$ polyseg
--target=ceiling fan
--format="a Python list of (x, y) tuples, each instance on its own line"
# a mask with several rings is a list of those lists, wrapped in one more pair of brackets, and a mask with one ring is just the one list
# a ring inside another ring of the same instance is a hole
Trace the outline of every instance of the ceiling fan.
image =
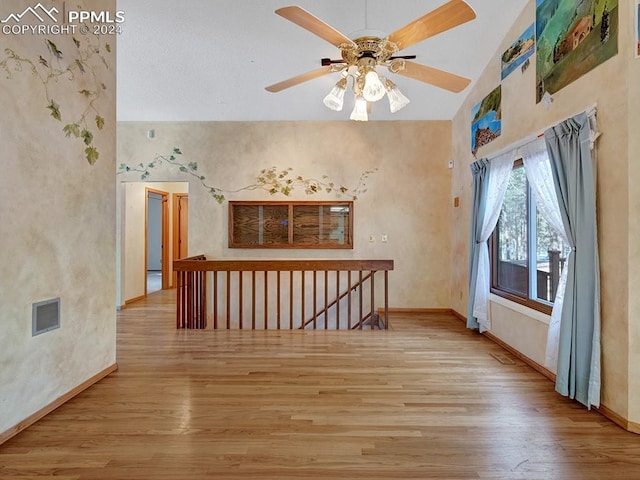
[(463, 0), (450, 0), (450, 1), (383, 38), (372, 36), (359, 37), (352, 40), (299, 6), (287, 6), (274, 11), (279, 15), (327, 41), (340, 49), (342, 59), (336, 60), (325, 58), (321, 59), (321, 68), (313, 70), (266, 87), (269, 92), (277, 92), (331, 73), (341, 72), (341, 78), (324, 100), (325, 105), (332, 110), (341, 111), (343, 104), (343, 100), (349, 77), (353, 82), (353, 89), (356, 100), (356, 106), (351, 118), (357, 120), (366, 120), (367, 102), (375, 102), (388, 95), (392, 114), (410, 102), (397, 88), (393, 82), (377, 74), (376, 67), (381, 66), (387, 67), (389, 72), (418, 80), (457, 93), (469, 86), (470, 80), (452, 73), (410, 61), (415, 55), (395, 55), (399, 52), (419, 42), (467, 22), (476, 18), (474, 10)]

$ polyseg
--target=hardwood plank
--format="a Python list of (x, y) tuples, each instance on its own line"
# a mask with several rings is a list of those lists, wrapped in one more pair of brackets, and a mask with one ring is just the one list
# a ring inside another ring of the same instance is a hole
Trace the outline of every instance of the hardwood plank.
[(390, 313), (392, 331), (176, 330), (174, 318), (175, 291), (162, 290), (118, 313), (118, 370), (0, 446), (0, 479), (24, 479), (52, 476), (69, 480), (226, 479), (486, 479), (495, 480), (638, 479), (640, 470), (640, 437), (620, 428), (606, 418), (554, 393), (552, 383), (517, 357), (507, 366), (492, 357), (509, 353), (483, 336), (468, 330), (451, 313)]

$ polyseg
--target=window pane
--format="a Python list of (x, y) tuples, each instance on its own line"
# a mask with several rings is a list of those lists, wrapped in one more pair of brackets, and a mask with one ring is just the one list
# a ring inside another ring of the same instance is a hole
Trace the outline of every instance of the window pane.
[(536, 224), (537, 228), (536, 237), (537, 242), (536, 255), (537, 277), (537, 292), (538, 300), (540, 300), (552, 303), (554, 300), (560, 275), (565, 265), (567, 255), (570, 250), (569, 246), (562, 240), (560, 236), (554, 232), (548, 223), (536, 209)]
[(322, 205), (295, 205), (293, 212), (294, 223), (293, 227), (294, 243), (301, 245), (344, 245), (349, 238), (349, 221), (350, 209), (348, 204)]
[(237, 205), (234, 207), (233, 226), (234, 235), (233, 242), (237, 244), (248, 245), (267, 245), (280, 244), (284, 245), (288, 244), (288, 206)]
[(497, 228), (497, 286), (502, 289), (527, 298), (528, 294), (528, 269), (527, 265), (528, 251), (527, 206), (527, 183), (524, 168), (518, 167), (512, 171), (506, 192)]

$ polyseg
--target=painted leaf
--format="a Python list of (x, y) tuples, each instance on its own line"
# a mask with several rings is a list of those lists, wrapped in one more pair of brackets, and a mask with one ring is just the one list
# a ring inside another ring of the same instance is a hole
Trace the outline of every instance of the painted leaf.
[(79, 71), (84, 74), (85, 73), (85, 69), (83, 63), (78, 59), (76, 59), (75, 62), (78, 67)]
[(46, 43), (48, 48), (52, 55), (54, 55), (56, 58), (61, 59), (63, 55), (62, 53), (53, 42), (48, 39), (47, 38)]
[(99, 157), (99, 153), (95, 147), (90, 146), (85, 149), (86, 158), (90, 165), (94, 165), (98, 159)]
[(78, 92), (88, 98), (88, 96), (89, 98), (92, 94), (93, 93), (88, 90), (84, 89)]
[(80, 42), (74, 37), (72, 37), (72, 39), (74, 43), (77, 48), (80, 48)]
[(96, 125), (99, 130), (102, 130), (104, 126), (105, 120), (104, 122), (104, 118), (99, 115), (96, 115), (95, 119)]
[(175, 147), (174, 146), (173, 153), (176, 154), (182, 154), (181, 150), (179, 148)]
[(41, 56), (39, 56), (39, 63), (48, 68), (49, 66), (47, 60), (45, 59)]
[(66, 135), (66, 137), (70, 137), (72, 135), (77, 138), (80, 136), (80, 127), (77, 123), (73, 123), (65, 126), (63, 129)]
[(109, 43), (108, 42), (105, 46), (106, 51), (110, 53), (111, 53), (111, 47)]
[(47, 107), (50, 111), (51, 116), (57, 120), (61, 121), (61, 117), (60, 108), (58, 104), (53, 100), (52, 99), (50, 103)]
[(93, 139), (93, 134), (89, 131), (85, 129), (83, 129), (80, 134), (80, 135), (83, 139), (83, 140), (86, 145), (90, 145)]

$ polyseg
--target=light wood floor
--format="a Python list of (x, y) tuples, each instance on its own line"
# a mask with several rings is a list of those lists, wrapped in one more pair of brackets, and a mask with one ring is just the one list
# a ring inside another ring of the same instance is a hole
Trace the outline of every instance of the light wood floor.
[[(159, 292), (119, 313), (118, 354), (119, 370), (0, 447), (0, 478), (4, 480), (44, 478), (94, 480), (287, 479), (478, 479), (513, 480), (640, 479), (640, 436), (628, 433), (603, 417), (557, 395), (549, 381), (483, 337), (467, 330), (460, 321), (446, 315), (392, 315), (392, 331), (348, 332), (178, 331), (174, 329), (173, 292)], [(492, 354), (511, 360), (513, 364), (501, 364)]]

